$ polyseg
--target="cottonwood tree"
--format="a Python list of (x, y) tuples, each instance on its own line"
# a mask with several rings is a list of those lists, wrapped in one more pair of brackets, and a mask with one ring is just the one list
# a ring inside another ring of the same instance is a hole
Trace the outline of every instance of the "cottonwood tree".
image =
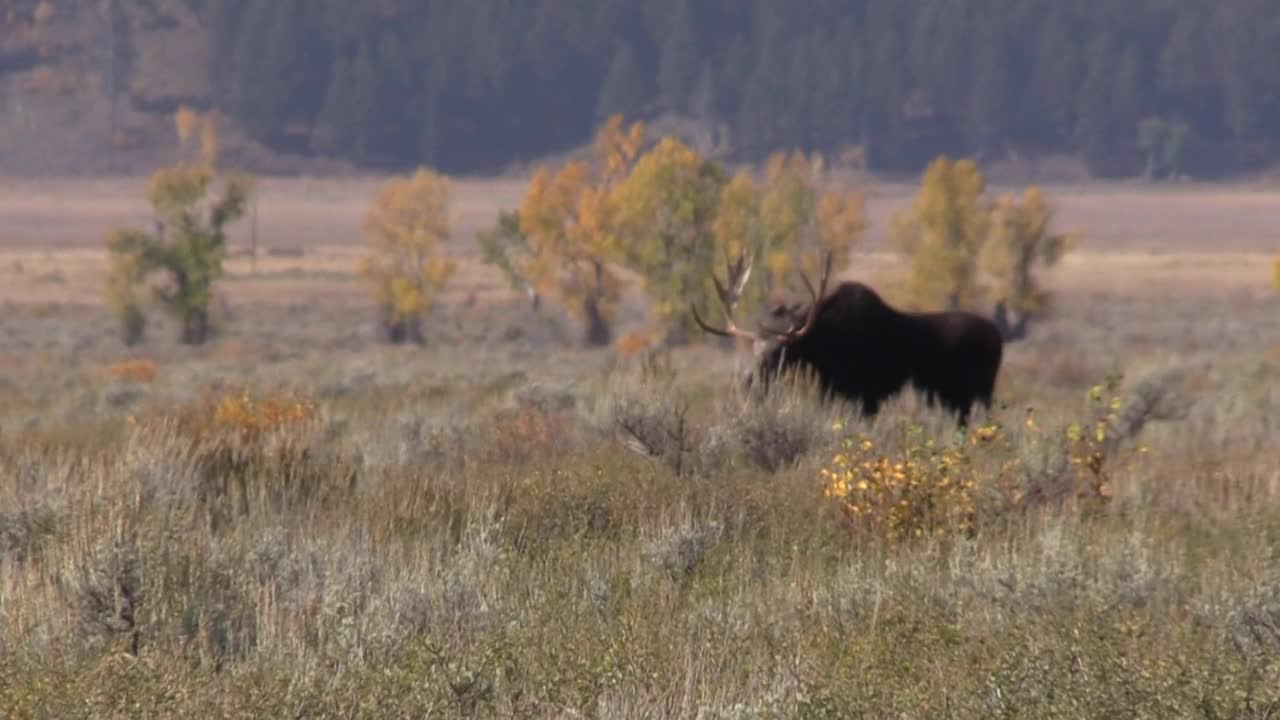
[[(712, 229), (717, 253), (723, 254), (719, 265), (729, 265), (732, 258), (747, 257), (753, 267), (762, 266), (766, 247), (764, 227), (761, 218), (761, 189), (748, 171), (741, 171), (721, 188), (715, 220)], [(744, 315), (756, 315), (762, 309), (768, 287), (768, 283), (749, 280), (738, 297), (738, 307)], [(711, 303), (704, 306), (716, 323), (722, 324), (728, 320), (720, 303)]]
[(1069, 235), (1051, 232), (1052, 210), (1040, 188), (1032, 187), (1025, 191), (1020, 201), (1012, 196), (1002, 196), (994, 205), (989, 223), (990, 232), (981, 257), (983, 268), (994, 284), (992, 292), (996, 300), (995, 320), (1005, 338), (1013, 341), (1025, 336), (1029, 320), (1048, 311), (1049, 294), (1040, 287), (1034, 273), (1037, 266), (1044, 268), (1054, 266), (1071, 246), (1073, 239)]
[(831, 254), (833, 266), (844, 267), (849, 261), (854, 247), (867, 228), (864, 197), (858, 190), (823, 191), (819, 186), (820, 165), (800, 153), (773, 155), (766, 165), (761, 187), (746, 173), (739, 174), (722, 190), (715, 228), (718, 246), (732, 258), (745, 252), (762, 271), (750, 278), (740, 297), (739, 306), (746, 315), (757, 311), (774, 289), (795, 280), (794, 268), (816, 277), (827, 253)]
[(717, 261), (715, 224), (719, 199), (725, 180), (723, 169), (675, 138), (666, 137), (637, 161), (629, 176), (614, 189), (611, 200), (615, 210), (621, 257), (627, 268), (639, 274), (652, 303), (654, 318), (666, 335), (668, 343), (677, 345), (686, 343), (693, 326), (686, 310), (691, 299), (713, 298), (709, 277)]
[(105, 284), (105, 298), (108, 310), (121, 324), (122, 339), (127, 346), (134, 346), (145, 338), (146, 319), (141, 288), (146, 278), (146, 267), (140, 252), (124, 252), (124, 247), (116, 248), (110, 243), (123, 235), (124, 231), (118, 231), (108, 243), (110, 252)]
[(764, 245), (763, 258), (768, 272), (762, 279), (768, 286), (785, 281), (793, 265), (793, 254), (806, 238), (804, 231), (814, 216), (818, 199), (818, 194), (811, 177), (811, 168), (802, 153), (775, 153), (767, 160), (764, 171), (764, 185), (761, 200), (761, 219)]
[(977, 309), (986, 301), (994, 301), (995, 321), (1009, 341), (1025, 336), (1029, 320), (1047, 311), (1049, 297), (1036, 280), (1035, 270), (1055, 265), (1074, 243), (1071, 236), (1051, 231), (1052, 209), (1041, 189), (1028, 187), (1020, 199), (1006, 195), (994, 201), (987, 199), (985, 180), (977, 164), (970, 160), (952, 161), (944, 156), (934, 161), (925, 173), (920, 190), (910, 209), (894, 217), (891, 238), (908, 263), (906, 282), (908, 304), (927, 309)]
[(121, 322), (126, 342), (133, 343), (142, 339), (146, 321), (143, 303), (143, 286), (149, 286), (162, 308), (179, 322), (181, 343), (202, 345), (211, 334), (209, 315), (214, 283), (221, 276), (226, 252), (226, 227), (243, 215), (252, 180), (243, 176), (224, 177), (218, 189), (219, 176), (208, 166), (178, 165), (155, 173), (147, 195), (156, 217), (154, 233), (133, 229), (115, 230), (108, 239), (109, 263), (106, 288), (107, 304)]
[(621, 294), (621, 283), (609, 263), (619, 255), (610, 193), (626, 175), (639, 152), (645, 136), (645, 126), (638, 122), (625, 127), (621, 116), (614, 115), (598, 130), (590, 162), (573, 161), (554, 172), (546, 168), (537, 169), (519, 211), (519, 230), (527, 240), (528, 254), (512, 263), (522, 278), (538, 294), (555, 300), (585, 325), (584, 343), (591, 346), (607, 345), (612, 339), (611, 321)]
[(537, 310), (540, 306), (540, 296), (524, 275), (523, 269), (527, 267), (532, 257), (532, 251), (528, 237), (520, 227), (520, 216), (517, 211), (499, 211), (495, 225), (476, 234), (476, 241), (481, 253), (481, 261), (493, 266), (501, 272), (508, 282), (512, 290), (526, 294), (530, 300), (532, 309)]
[(908, 263), (906, 286), (909, 303), (917, 307), (954, 310), (974, 307), (979, 298), (978, 256), (987, 238), (990, 204), (985, 197), (986, 181), (976, 163), (969, 159), (954, 161), (944, 155), (931, 163), (924, 174), (921, 188), (910, 208), (895, 215), (891, 228), (892, 241)]
[(821, 273), (821, 265), (829, 253), (834, 267), (846, 266), (867, 225), (863, 194), (856, 189), (823, 191), (820, 186), (822, 164), (818, 157), (806, 157), (803, 153), (795, 152), (790, 154), (774, 154), (766, 164), (761, 216), (765, 230), (767, 281), (772, 285), (780, 285), (796, 277), (795, 268), (812, 277)]
[(370, 252), (361, 262), (360, 271), (371, 282), (378, 311), (380, 331), (384, 339), (392, 343), (423, 343), (422, 322), (430, 312), (437, 297), (456, 268), (456, 264), (445, 255), (441, 246), (452, 233), (449, 213), (452, 189), (448, 178), (429, 169), (420, 168), (412, 176), (391, 180), (379, 191), (365, 221), (365, 230)]
[(590, 170), (584, 162), (571, 162), (555, 173), (542, 169), (535, 173), (520, 209), (520, 230), (528, 237), (531, 254), (523, 269), (536, 291), (554, 298), (585, 325), (584, 344), (592, 346), (605, 345), (612, 339), (610, 323), (620, 293), (620, 283), (608, 264), (612, 248), (612, 236), (600, 231), (608, 222), (601, 216), (605, 210), (599, 191), (590, 186)]

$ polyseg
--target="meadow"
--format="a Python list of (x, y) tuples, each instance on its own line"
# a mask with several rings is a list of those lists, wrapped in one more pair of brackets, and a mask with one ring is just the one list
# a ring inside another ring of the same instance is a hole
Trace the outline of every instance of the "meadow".
[[(417, 349), (375, 345), (370, 300), (353, 271), (373, 180), (265, 180), (258, 208), (262, 257), (230, 260), (218, 339), (203, 348), (180, 347), (160, 322), (143, 345), (125, 349), (101, 301), (102, 238), (112, 225), (147, 222), (140, 178), (6, 182), (0, 194), (0, 700), (4, 717), (591, 717), (610, 718), (955, 717), (1276, 717), (1280, 700), (1280, 295), (1268, 286), (1280, 193), (1250, 186), (1050, 186), (1061, 229), (1080, 232), (1080, 248), (1044, 277), (1057, 309), (1007, 350), (994, 408), (965, 431), (908, 392), (871, 421), (813, 400), (803, 383), (754, 399), (738, 390), (739, 355), (707, 346), (646, 353), (578, 349), (551, 308), (536, 313), (478, 261), (471, 235), (520, 199), (518, 180), (461, 181), (455, 209), (460, 272)], [(871, 234), (842, 276), (886, 283), (897, 267), (882, 237), (890, 213), (910, 200), (905, 186), (870, 187)], [(832, 472), (893, 496), (830, 498)], [(620, 318), (620, 331), (640, 326), (644, 309), (633, 301)]]

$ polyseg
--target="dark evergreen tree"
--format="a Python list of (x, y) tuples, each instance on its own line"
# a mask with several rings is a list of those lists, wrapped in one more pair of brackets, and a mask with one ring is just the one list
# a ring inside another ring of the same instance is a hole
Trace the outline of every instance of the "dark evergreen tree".
[(1039, 117), (1040, 131), (1037, 138), (1043, 146), (1060, 148), (1070, 142), (1076, 127), (1082, 83), (1086, 67), (1083, 61), (1083, 49), (1077, 35), (1073, 35), (1072, 24), (1061, 10), (1048, 16), (1040, 25), (1036, 38), (1031, 75), (1031, 93), (1035, 99)]
[(650, 85), (637, 60), (634, 50), (626, 43), (619, 47), (601, 87), (596, 116), (598, 120), (602, 120), (614, 114), (620, 114), (629, 118), (641, 115), (652, 95)]
[(329, 155), (342, 155), (355, 146), (355, 140), (359, 137), (363, 120), (354, 102), (360, 91), (352, 63), (345, 59), (338, 59), (321, 112), (317, 118), (312, 138), (313, 148), (318, 153)]
[(1187, 160), (1198, 171), (1271, 163), (1280, 147), (1280, 74), (1272, 72), (1274, 48), (1280, 46), (1280, 17), (1270, 0), (1131, 0), (1125, 3), (979, 0), (809, 0), (802, 4), (733, 0), (431, 0), (361, 3), (344, 0), (201, 0), (196, 9), (209, 34), (211, 99), (254, 138), (281, 149), (319, 152), (382, 167), (430, 163), (445, 171), (483, 172), (587, 143), (598, 120), (614, 111), (641, 118), (668, 110), (694, 114), (710, 125), (732, 124), (736, 159), (757, 160), (780, 148), (826, 149), (864, 142), (872, 168), (917, 171), (939, 152), (964, 153), (1002, 148), (1076, 154), (1106, 172), (1141, 172), (1145, 159), (1136, 147), (1136, 124), (1145, 117), (1185, 120), (1196, 145)]
[(1008, 137), (1008, 126), (1011, 120), (1009, 109), (1012, 103), (1007, 91), (1006, 77), (1010, 72), (1009, 56), (1003, 35), (997, 29), (984, 25), (974, 34), (972, 73), (967, 109), (965, 130), (969, 147), (973, 153), (980, 155), (997, 148), (1000, 142)]
[(1113, 55), (1108, 39), (1101, 35), (1094, 43), (1089, 55), (1089, 62), (1087, 74), (1078, 94), (1076, 110), (1075, 143), (1087, 163), (1096, 170), (1107, 167), (1113, 142), (1108, 115), (1112, 100), (1112, 75), (1115, 71)]
[(700, 65), (692, 14), (687, 0), (680, 0), (670, 21), (666, 36), (662, 42), (657, 81), (664, 109), (678, 112), (687, 112), (697, 82)]
[(1144, 165), (1141, 159), (1136, 135), (1144, 104), (1143, 83), (1141, 75), (1141, 68), (1136, 49), (1128, 48), (1122, 52), (1117, 66), (1114, 70), (1110, 105), (1106, 114), (1107, 122), (1106, 139), (1111, 158), (1113, 172), (1123, 174), (1139, 173)]

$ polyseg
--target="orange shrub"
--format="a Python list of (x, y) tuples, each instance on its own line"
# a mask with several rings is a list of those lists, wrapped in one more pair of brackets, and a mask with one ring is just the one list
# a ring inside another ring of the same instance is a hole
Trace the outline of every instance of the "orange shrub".
[(153, 382), (157, 373), (156, 365), (153, 361), (145, 359), (131, 359), (110, 364), (104, 368), (104, 372), (110, 377), (118, 381), (145, 384)]
[(654, 339), (651, 333), (644, 331), (631, 331), (622, 336), (615, 344), (615, 352), (622, 357), (631, 357), (641, 353), (652, 347), (654, 343)]
[(485, 460), (490, 463), (501, 464), (519, 464), (535, 459), (552, 457), (566, 450), (573, 431), (572, 417), (565, 413), (544, 410), (530, 405), (525, 405), (520, 408), (499, 414), (494, 420), (485, 450)]
[(217, 431), (230, 432), (242, 440), (256, 440), (275, 432), (309, 426), (318, 416), (318, 409), (314, 401), (289, 394), (270, 394), (256, 397), (247, 390), (239, 393), (227, 393), (217, 400), (212, 412), (211, 428)]
[(312, 429), (320, 418), (320, 407), (310, 398), (290, 392), (276, 392), (260, 393), (244, 389), (230, 389), (223, 388), (205, 391), (197, 400), (173, 410), (163, 411), (129, 419), (131, 426), (144, 428), (166, 426), (174, 428), (184, 437), (197, 441), (211, 440), (220, 445), (228, 441), (242, 449), (260, 446), (267, 437), (281, 433), (300, 432)]

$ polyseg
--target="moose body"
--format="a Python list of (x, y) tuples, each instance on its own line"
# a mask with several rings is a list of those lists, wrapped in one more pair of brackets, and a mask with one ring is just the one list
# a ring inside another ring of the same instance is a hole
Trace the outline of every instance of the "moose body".
[(758, 359), (751, 375), (767, 385), (778, 372), (795, 368), (812, 369), (823, 392), (859, 403), (865, 415), (876, 415), (882, 403), (909, 384), (924, 394), (927, 401), (957, 414), (960, 424), (965, 425), (975, 401), (989, 408), (1003, 352), (1003, 337), (994, 323), (980, 316), (960, 311), (916, 313), (895, 310), (868, 286), (854, 282), (840, 283), (829, 296), (825, 292), (832, 262), (829, 254), (818, 290), (803, 276), (813, 300), (806, 306), (779, 307), (772, 314), (772, 321), (784, 321), (786, 329), (762, 327), (759, 332), (742, 331), (732, 322), (733, 311), (752, 267), (741, 257), (728, 268), (727, 285), (712, 277), (729, 322), (724, 329), (709, 327), (693, 307), (695, 322), (710, 334), (751, 339)]
[[(1003, 349), (1003, 338), (994, 324), (981, 316), (964, 312), (908, 313), (891, 308), (877, 293), (862, 283), (842, 283), (819, 301), (811, 329), (792, 341), (769, 343), (754, 370), (764, 384), (781, 370), (811, 368), (824, 392), (858, 402), (866, 415), (876, 415), (881, 404), (909, 384), (923, 393), (930, 404), (938, 403), (958, 416), (961, 424), (966, 423), (974, 401), (990, 407)], [(796, 321), (808, 308), (774, 312)]]

